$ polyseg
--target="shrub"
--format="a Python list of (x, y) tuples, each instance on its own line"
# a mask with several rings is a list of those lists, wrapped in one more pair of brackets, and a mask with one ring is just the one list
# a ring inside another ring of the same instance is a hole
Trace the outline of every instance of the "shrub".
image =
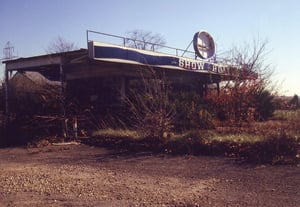
[(170, 99), (172, 100), (174, 111), (174, 128), (179, 132), (190, 130), (205, 129), (210, 129), (214, 128), (212, 120), (212, 116), (205, 104), (202, 96), (194, 91), (172, 91), (170, 94)]
[(290, 100), (288, 104), (290, 108), (295, 110), (300, 108), (300, 104), (299, 100), (298, 95), (295, 94), (291, 100)]
[(28, 136), (27, 135), (20, 126), (21, 126), (19, 121), (14, 119), (9, 123), (4, 124), (1, 126), (0, 127), (0, 132), (1, 136), (0, 137), (0, 146), (2, 147), (6, 147), (22, 145), (26, 144), (28, 140)]
[(261, 142), (257, 142), (252, 144), (245, 144), (240, 147), (238, 153), (239, 157), (243, 158), (247, 161), (253, 163), (260, 163), (281, 164), (285, 164), (298, 163), (299, 161), (298, 153), (299, 147), (299, 140), (285, 137), (279, 138), (271, 138)]
[(263, 120), (267, 120), (272, 117), (275, 110), (275, 107), (274, 96), (270, 94), (270, 92), (266, 90), (261, 90), (263, 91), (257, 91), (254, 96), (255, 96), (256, 110), (257, 114), (256, 119), (261, 121)]
[(151, 137), (160, 139), (164, 139), (163, 138), (164, 133), (172, 131), (173, 125), (173, 110), (171, 104), (169, 100), (169, 86), (163, 74), (161, 74), (150, 68), (148, 72), (150, 73), (150, 77), (146, 78), (142, 77), (143, 82), (142, 86), (138, 88), (132, 89), (129, 95), (126, 100), (127, 105), (129, 110), (129, 114), (133, 128), (141, 133), (145, 137)]

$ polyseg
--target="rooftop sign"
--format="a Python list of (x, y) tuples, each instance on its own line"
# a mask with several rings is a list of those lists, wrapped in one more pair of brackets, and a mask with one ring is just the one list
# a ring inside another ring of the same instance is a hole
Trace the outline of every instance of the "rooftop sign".
[(212, 37), (208, 32), (203, 31), (195, 33), (193, 40), (193, 44), (196, 55), (203, 59), (207, 59), (213, 57), (215, 53), (215, 45), (214, 41)]
[(105, 43), (90, 41), (88, 49), (89, 51), (89, 58), (96, 60), (129, 64), (142, 65), (161, 68), (182, 70), (189, 71), (206, 73), (210, 72), (215, 73), (230, 74), (232, 67), (225, 65), (218, 64), (209, 62), (204, 60), (199, 60), (173, 55), (150, 51), (137, 49)]

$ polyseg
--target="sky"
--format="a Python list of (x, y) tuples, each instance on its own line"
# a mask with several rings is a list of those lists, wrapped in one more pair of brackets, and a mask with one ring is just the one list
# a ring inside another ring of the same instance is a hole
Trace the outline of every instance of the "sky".
[[(59, 37), (74, 43), (79, 48), (87, 48), (86, 30), (90, 30), (122, 36), (126, 36), (128, 32), (137, 29), (158, 33), (164, 37), (168, 46), (185, 49), (191, 41), (195, 33), (202, 30), (208, 31), (213, 37), (217, 45), (217, 55), (229, 50), (235, 46), (240, 47), (250, 44), (256, 39), (267, 42), (267, 54), (265, 58), (265, 63), (270, 65), (274, 69), (273, 82), (277, 84), (280, 95), (300, 95), (300, 52), (298, 47), (300, 40), (300, 28), (299, 24), (300, 18), (300, 1), (296, 0), (209, 0), (150, 0), (28, 0), (0, 0), (0, 48), (4, 48), (8, 40), (14, 47), (14, 54), (20, 57), (27, 57), (45, 54), (49, 44)], [(0, 64), (0, 78), (3, 79), (4, 64)], [(5, 57), (1, 49), (0, 58)]]

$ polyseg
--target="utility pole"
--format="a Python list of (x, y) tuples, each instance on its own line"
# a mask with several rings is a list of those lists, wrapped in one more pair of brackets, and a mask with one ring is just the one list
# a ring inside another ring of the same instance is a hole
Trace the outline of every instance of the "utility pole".
[[(9, 72), (6, 66), (5, 69), (5, 104), (5, 111), (6, 119), (5, 124), (8, 124), (9, 120), (9, 82)], [(10, 60), (17, 57), (18, 56), (14, 56), (14, 48), (10, 42), (11, 41), (8, 41), (3, 49), (3, 56), (4, 56), (1, 60), (0, 58), (1, 62), (3, 60), (5, 61)]]
[(3, 55), (4, 57), (0, 60), (10, 60), (17, 57), (18, 56), (14, 56), (14, 48), (10, 42), (11, 41), (8, 41), (3, 49)]

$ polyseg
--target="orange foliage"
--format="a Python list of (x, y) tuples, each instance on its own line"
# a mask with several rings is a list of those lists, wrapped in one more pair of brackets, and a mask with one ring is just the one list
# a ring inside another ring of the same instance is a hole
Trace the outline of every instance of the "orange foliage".
[(233, 125), (237, 126), (241, 126), (243, 121), (250, 122), (254, 120), (255, 110), (257, 108), (257, 104), (255, 98), (255, 93), (263, 89), (264, 84), (263, 80), (259, 79), (247, 79), (240, 76), (233, 81), (220, 82), (220, 89), (219, 93), (212, 91), (207, 95), (206, 99), (210, 103), (211, 109), (214, 113), (217, 118), (221, 121), (226, 121)]

